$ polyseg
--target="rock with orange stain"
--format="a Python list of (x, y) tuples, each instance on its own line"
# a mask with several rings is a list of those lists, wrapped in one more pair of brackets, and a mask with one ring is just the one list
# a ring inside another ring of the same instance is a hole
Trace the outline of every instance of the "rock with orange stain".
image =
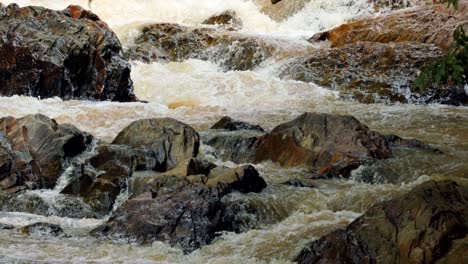
[(467, 263), (466, 245), (468, 230), (468, 186), (449, 181), (436, 182), (431, 181), (422, 184), (401, 197), (374, 205), (370, 210), (350, 224), (346, 229), (335, 231), (307, 245), (293, 261), (299, 263), (395, 263)]
[(392, 152), (384, 136), (371, 130), (353, 117), (327, 114), (305, 113), (294, 120), (280, 125), (275, 128), (269, 133), (259, 138), (255, 155), (255, 162), (261, 162), (267, 160), (271, 160), (286, 167), (305, 166), (309, 167), (318, 174), (330, 177), (335, 176), (349, 177), (351, 170), (368, 161), (386, 159), (392, 156)]
[(0, 7), (0, 34), (2, 41), (0, 48), (0, 96), (25, 95), (44, 98), (59, 97), (63, 99), (81, 99), (127, 101), (134, 101), (133, 85), (130, 76), (131, 67), (128, 61), (124, 58), (121, 45), (117, 37), (103, 21), (93, 13), (78, 6), (70, 6), (63, 11), (55, 11), (40, 7), (22, 7), (12, 4), (6, 7)]
[(321, 39), (320, 35), (326, 34), (331, 43), (332, 47), (341, 47), (345, 45), (362, 41), (386, 43), (395, 42), (416, 42), (436, 45), (447, 52), (453, 41), (453, 33), (458, 26), (461, 25), (468, 29), (468, 1), (460, 1), (459, 10), (448, 8), (446, 4), (422, 6), (406, 11), (400, 11), (375, 17), (365, 18), (349, 22), (326, 32), (313, 37), (312, 39)]

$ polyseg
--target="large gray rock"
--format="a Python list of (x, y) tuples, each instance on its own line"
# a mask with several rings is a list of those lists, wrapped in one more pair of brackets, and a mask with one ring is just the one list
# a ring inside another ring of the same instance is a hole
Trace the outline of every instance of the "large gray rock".
[(83, 99), (125, 101), (134, 101), (133, 86), (130, 77), (131, 66), (123, 56), (121, 44), (110, 28), (95, 15), (77, 6), (70, 6), (63, 11), (55, 11), (40, 7), (18, 7), (15, 3), (5, 7), (0, 7), (0, 72), (0, 95), (4, 96), (21, 95), (34, 96), (45, 98), (58, 96), (64, 99)]
[(407, 194), (395, 199), (375, 205), (361, 217), (354, 221), (344, 230), (335, 231), (311, 243), (293, 260), (299, 263), (435, 263), (441, 259), (446, 263), (465, 263), (467, 259), (461, 246), (468, 232), (468, 187), (451, 181), (444, 181), (440, 182), (430, 181), (419, 186)]
[(89, 134), (82, 132), (72, 125), (59, 125), (54, 120), (42, 115), (39, 114), (35, 115), (29, 115), (22, 118), (5, 117), (0, 119), (0, 187), (5, 189), (26, 184), (33, 188), (51, 188), (55, 186), (57, 180), (64, 170), (63, 164), (68, 160), (83, 152), (91, 142), (92, 138)]
[(138, 153), (138, 161), (137, 170), (153, 170), (163, 172), (175, 168), (180, 162), (197, 156), (199, 149), (199, 134), (191, 127), (183, 123), (171, 118), (161, 118), (159, 119), (148, 119), (135, 121), (119, 133), (112, 144), (128, 145), (136, 149)]

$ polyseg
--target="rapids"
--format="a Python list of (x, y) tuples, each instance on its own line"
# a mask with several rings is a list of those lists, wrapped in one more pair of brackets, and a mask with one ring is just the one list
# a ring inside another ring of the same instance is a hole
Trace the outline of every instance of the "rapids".
[[(279, 79), (275, 74), (277, 63), (273, 57), (254, 71), (223, 71), (216, 63), (192, 59), (180, 62), (144, 64), (132, 61), (132, 75), (136, 96), (150, 103), (130, 103), (66, 101), (56, 98), (42, 100), (23, 96), (0, 97), (0, 116), (20, 117), (28, 114), (41, 113), (55, 119), (60, 123), (70, 123), (104, 141), (111, 141), (121, 129), (136, 119), (160, 117), (173, 117), (203, 131), (224, 115), (261, 125), (267, 130), (306, 111), (353, 115), (374, 130), (422, 140), (437, 147), (447, 154), (442, 157), (425, 153), (414, 152), (407, 158), (396, 158), (374, 164), (375, 173), (371, 177), (380, 184), (365, 183), (366, 167), (354, 171), (352, 180), (319, 180), (317, 188), (296, 188), (279, 184), (288, 178), (308, 174), (304, 169), (283, 169), (273, 163), (265, 163), (255, 166), (270, 186), (262, 193), (245, 195), (233, 194), (227, 199), (262, 205), (264, 209), (258, 219), (254, 214), (244, 216), (256, 228), (241, 234), (225, 233), (212, 244), (187, 255), (180, 250), (159, 242), (147, 247), (100, 240), (88, 236), (87, 232), (103, 222), (96, 219), (69, 219), (52, 216), (48, 217), (14, 212), (0, 212), (0, 223), (21, 226), (40, 221), (59, 224), (72, 238), (36, 238), (5, 230), (0, 230), (0, 262), (5, 263), (81, 263), (85, 262), (100, 263), (288, 263), (307, 242), (339, 227), (343, 227), (359, 216), (375, 203), (398, 195), (427, 180), (448, 177), (464, 182), (468, 173), (468, 108), (439, 105), (365, 104), (341, 101), (335, 92), (313, 84)], [(135, 1), (113, 0), (94, 0), (90, 8), (113, 28), (125, 46), (131, 43), (141, 25), (151, 22), (171, 22), (195, 26), (211, 15), (230, 9), (235, 10), (245, 24), (241, 33), (264, 36), (290, 43), (292, 49), (307, 45), (304, 40), (316, 32), (336, 26), (351, 18), (373, 12), (366, 0), (325, 0), (295, 1), (304, 4), (304, 8), (279, 23), (261, 12), (261, 8), (270, 1), (256, 0), (147, 0)], [(16, 2), (20, 5), (39, 5), (61, 10), (70, 4), (88, 5), (87, 0), (19, 0), (1, 2), (5, 4)], [(202, 145), (202, 155), (210, 155)], [(60, 180), (67, 181), (65, 173)]]

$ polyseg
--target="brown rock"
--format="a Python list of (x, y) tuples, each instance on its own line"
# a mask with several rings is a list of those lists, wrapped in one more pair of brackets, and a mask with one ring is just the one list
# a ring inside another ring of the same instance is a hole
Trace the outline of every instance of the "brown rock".
[(446, 4), (426, 6), (421, 6), (411, 10), (392, 13), (376, 17), (361, 19), (347, 23), (328, 31), (328, 39), (330, 40), (332, 47), (341, 47), (348, 44), (364, 41), (385, 43), (396, 42), (407, 42), (409, 41), (436, 45), (447, 52), (453, 41), (453, 33), (457, 26), (461, 25), (468, 29), (468, 1), (459, 1), (460, 8), (456, 11), (452, 8), (447, 8)]
[(443, 50), (433, 45), (410, 42), (398, 43), (358, 42), (336, 48), (316, 50), (304, 58), (297, 59), (285, 66), (280, 76), (283, 78), (315, 83), (339, 91), (342, 98), (356, 100), (363, 103), (391, 103), (395, 102), (408, 103), (439, 103), (457, 105), (468, 105), (468, 96), (462, 87), (449, 85), (442, 87), (434, 85), (420, 92), (412, 91), (413, 82), (425, 66), (435, 61), (443, 55)]
[(199, 134), (191, 127), (183, 123), (171, 118), (162, 118), (158, 119), (148, 119), (135, 121), (128, 126), (117, 135), (112, 144), (127, 145), (137, 149), (138, 161), (137, 170), (153, 170), (163, 172), (174, 168), (181, 162), (198, 155), (199, 147)]
[[(126, 146), (116, 145), (102, 145), (97, 148), (98, 153), (87, 162), (82, 169), (81, 175), (69, 184), (61, 193), (80, 196), (98, 215), (104, 216), (110, 212), (119, 194), (128, 188), (128, 182), (132, 176), (137, 164), (137, 157), (134, 151), (130, 148)], [(92, 166), (90, 169), (88, 166)]]
[(350, 172), (364, 162), (379, 159), (385, 159), (391, 157), (392, 153), (384, 136), (369, 129), (353, 117), (325, 114), (305, 113), (294, 120), (280, 125), (275, 128), (269, 133), (259, 139), (255, 158), (256, 162), (271, 160), (286, 167), (307, 166), (322, 175), (333, 176), (349, 176)]
[(440, 182), (430, 181), (417, 187), (409, 193), (399, 198), (377, 204), (362, 216), (353, 222), (344, 230), (338, 230), (311, 243), (298, 255), (294, 261), (300, 263), (434, 263), (440, 260), (451, 261), (448, 263), (463, 263), (466, 258), (462, 253), (463, 241), (468, 233), (468, 187), (451, 181), (444, 181)]
[(130, 76), (131, 66), (123, 56), (122, 47), (117, 37), (104, 22), (99, 19), (96, 15), (77, 6), (71, 6), (63, 11), (56, 11), (40, 7), (19, 7), (14, 3), (5, 8), (0, 8), (0, 35), (2, 42), (0, 49), (0, 96), (24, 95), (45, 98), (58, 96), (63, 99), (81, 99), (127, 101), (136, 101), (133, 91), (133, 86)]
[(222, 129), (231, 131), (244, 130), (250, 130), (264, 132), (263, 128), (262, 127), (258, 125), (254, 125), (241, 121), (234, 120), (231, 118), (227, 116), (225, 116), (217, 122), (210, 128), (213, 129)]
[(21, 185), (27, 184), (34, 188), (51, 188), (55, 186), (57, 180), (65, 168), (63, 167), (64, 161), (81, 153), (85, 150), (92, 139), (90, 135), (82, 132), (72, 125), (58, 125), (55, 121), (43, 115), (38, 114), (36, 115), (30, 115), (17, 119), (10, 117), (0, 118), (0, 184), (1, 188), (5, 189)]
[(227, 26), (231, 29), (241, 29), (243, 24), (241, 19), (238, 17), (236, 12), (231, 10), (228, 10), (220, 14), (214, 15), (202, 22), (202, 24), (215, 25), (220, 25)]
[(206, 186), (213, 188), (217, 188), (223, 190), (227, 188), (236, 190), (244, 193), (253, 192), (259, 192), (263, 190), (267, 185), (263, 178), (259, 176), (258, 172), (253, 166), (249, 165), (243, 166), (231, 169), (218, 167), (212, 170), (208, 177), (206, 182)]

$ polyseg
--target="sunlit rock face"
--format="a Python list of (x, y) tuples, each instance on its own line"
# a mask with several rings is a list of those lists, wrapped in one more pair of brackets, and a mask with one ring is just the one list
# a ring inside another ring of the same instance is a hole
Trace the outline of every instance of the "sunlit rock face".
[(348, 44), (364, 41), (385, 43), (398, 42), (416, 42), (421, 43), (434, 44), (444, 50), (448, 50), (453, 42), (453, 33), (459, 25), (468, 27), (468, 2), (461, 2), (458, 10), (454, 10), (444, 5), (435, 5), (418, 7), (410, 10), (397, 12), (375, 17), (360, 19), (346, 23), (327, 32), (327, 38), (331, 43), (331, 47), (341, 47)]
[(127, 101), (134, 101), (133, 86), (130, 77), (131, 66), (122, 55), (121, 44), (111, 29), (94, 14), (77, 6), (71, 6), (63, 11), (56, 11), (40, 7), (19, 7), (14, 4), (4, 7), (0, 7), (0, 35), (4, 41), (0, 48), (0, 95), (6, 96), (19, 95), (25, 95), (46, 98), (58, 96), (64, 99), (81, 99)]

